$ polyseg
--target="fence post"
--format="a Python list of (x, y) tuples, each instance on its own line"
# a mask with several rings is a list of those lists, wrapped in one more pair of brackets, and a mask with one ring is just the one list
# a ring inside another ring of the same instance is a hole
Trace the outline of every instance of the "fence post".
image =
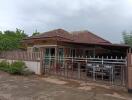
[(131, 93), (132, 93), (132, 54), (130, 53), (128, 53), (127, 56), (127, 84), (128, 92)]
[(45, 73), (44, 62), (44, 50), (46, 50), (41, 48), (39, 53), (40, 55), (40, 74), (41, 74)]
[(79, 80), (81, 77), (81, 73), (80, 66), (80, 62), (78, 62), (78, 76)]
[[(101, 64), (102, 70), (104, 66), (104, 57), (102, 55), (102, 66)], [(103, 70), (102, 71), (101, 69), (102, 74), (101, 77), (102, 75), (102, 80), (104, 80)]]
[(87, 81), (87, 64), (88, 60), (87, 62), (87, 57), (86, 55), (86, 60), (85, 61), (86, 65), (85, 70), (86, 73), (84, 74), (86, 74), (85, 79), (86, 83)]

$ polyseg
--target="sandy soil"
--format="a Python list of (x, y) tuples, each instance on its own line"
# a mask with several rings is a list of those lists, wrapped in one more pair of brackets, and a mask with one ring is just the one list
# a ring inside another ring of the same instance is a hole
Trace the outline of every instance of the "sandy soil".
[(94, 83), (87, 83), (78, 81), (62, 79), (54, 77), (34, 76), (36, 75), (30, 76), (25, 76), (27, 77), (21, 76), (13, 76), (3, 72), (0, 72), (0, 100), (132, 100), (132, 95), (127, 93), (127, 91), (123, 89), (116, 89), (103, 85), (96, 84)]

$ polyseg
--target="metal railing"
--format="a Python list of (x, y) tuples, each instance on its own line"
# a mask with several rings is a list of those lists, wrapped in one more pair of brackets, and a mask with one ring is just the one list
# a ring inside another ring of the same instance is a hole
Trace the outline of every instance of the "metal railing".
[[(90, 80), (91, 81), (95, 81), (103, 83), (106, 83), (112, 85), (125, 86), (126, 84), (126, 73), (127, 59), (122, 57), (116, 57), (114, 58), (110, 57), (106, 57), (106, 58), (102, 56), (103, 57), (62, 57), (56, 56), (58, 57), (52, 56), (47, 56), (42, 60), (44, 61), (43, 65), (45, 72), (45, 74), (49, 74), (54, 75), (61, 76), (73, 79), (77, 79), (86, 81)], [(47, 62), (49, 63), (44, 63)]]

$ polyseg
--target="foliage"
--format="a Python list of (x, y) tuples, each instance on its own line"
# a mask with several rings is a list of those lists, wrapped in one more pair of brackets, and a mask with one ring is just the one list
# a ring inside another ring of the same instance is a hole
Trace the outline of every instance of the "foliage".
[(37, 30), (31, 35), (34, 36), (39, 35), (40, 34)]
[(0, 31), (0, 35), (2, 35), (2, 31)]
[(132, 32), (128, 32), (130, 33), (124, 31), (123, 33), (123, 37), (124, 43), (132, 47)]
[(11, 74), (19, 74), (19, 75), (23, 74), (24, 70), (26, 67), (25, 63), (21, 61), (17, 61), (13, 62), (10, 66), (10, 70), (9, 68)]
[(20, 61), (16, 61), (10, 64), (5, 60), (4, 60), (0, 62), (0, 70), (7, 72), (11, 74), (23, 75), (27, 75), (34, 74), (32, 72), (27, 69), (26, 70), (26, 66), (24, 62)]
[(21, 48), (21, 41), (22, 39), (27, 37), (27, 36), (24, 32), (23, 30), (17, 29), (15, 30), (17, 31), (12, 31), (8, 30), (3, 32), (3, 34), (0, 30), (0, 51), (12, 50)]
[(6, 72), (10, 71), (9, 70), (10, 64), (5, 60), (4, 60), (0, 62), (0, 70), (2, 70)]

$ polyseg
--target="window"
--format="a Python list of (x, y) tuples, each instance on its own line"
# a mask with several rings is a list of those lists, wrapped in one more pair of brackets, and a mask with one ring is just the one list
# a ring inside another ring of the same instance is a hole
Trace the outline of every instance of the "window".
[(55, 48), (46, 48), (45, 51), (45, 64), (48, 65), (50, 61), (50, 57), (55, 56)]
[(33, 48), (33, 52), (39, 52), (39, 48), (35, 47)]
[(50, 48), (50, 52), (51, 56), (55, 56), (55, 48)]
[(63, 48), (59, 48), (58, 50), (59, 62), (61, 64), (63, 64), (64, 50)]
[(63, 48), (59, 48), (58, 51), (59, 57), (63, 57), (64, 55), (64, 49)]
[(46, 48), (45, 51), (45, 56), (55, 56), (55, 48)]
[(86, 50), (85, 52), (85, 56), (90, 57), (90, 56), (93, 57), (94, 55), (94, 51), (92, 50)]
[(76, 55), (76, 50), (75, 49), (71, 49), (71, 54), (70, 55), (71, 57), (75, 57)]

